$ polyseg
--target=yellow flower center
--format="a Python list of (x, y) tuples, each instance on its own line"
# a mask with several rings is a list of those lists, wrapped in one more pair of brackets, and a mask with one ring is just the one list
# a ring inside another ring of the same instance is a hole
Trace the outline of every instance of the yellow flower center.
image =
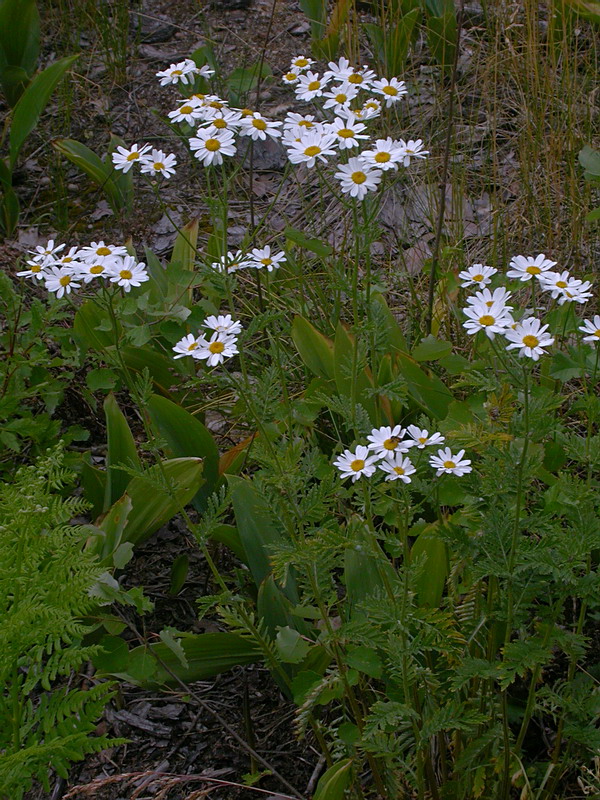
[(306, 128), (310, 128), (314, 127), (313, 123), (311, 121), (307, 120), (301, 120), (298, 124), (298, 125)]
[(183, 74), (183, 71), (178, 69), (174, 70), (173, 70), (171, 74), (174, 75), (179, 75)]
[(31, 265), (31, 270), (30, 268), (31, 273), (37, 273), (41, 272), (42, 268), (40, 265), (34, 264), (35, 265)]
[(418, 439), (419, 443), (424, 444), (426, 444), (427, 440), (427, 438), (425, 437), (419, 437)]
[(139, 152), (135, 151), (127, 155), (126, 160), (131, 162), (132, 161), (139, 159)]
[(297, 74), (293, 72), (290, 72), (285, 75), (286, 80), (291, 81), (289, 82), (294, 81), (298, 79), (298, 78)]
[(210, 343), (208, 347), (209, 351), (214, 354), (218, 354), (222, 353), (225, 348), (224, 343), (220, 341), (215, 341)]
[(99, 264), (92, 266), (89, 271), (90, 273), (95, 275), (100, 274), (104, 271), (104, 266), (100, 264)]
[(62, 276), (59, 280), (59, 282), (61, 286), (65, 287), (70, 283), (72, 279), (70, 275), (64, 275), (66, 276)]
[(398, 94), (398, 90), (394, 87), (390, 85), (383, 87), (383, 90), (384, 94), (391, 96), (397, 96)]
[(198, 347), (198, 343), (199, 342), (195, 341), (191, 343), (187, 348), (188, 351), (192, 351)]
[(304, 154), (308, 156), (313, 157), (317, 155), (322, 152), (320, 147), (316, 145), (313, 145), (308, 147), (304, 150)]
[(260, 260), (261, 262), (264, 266), (268, 266), (272, 264), (273, 262), (271, 258), (265, 257), (267, 258), (263, 258)]
[(389, 162), (391, 157), (389, 153), (385, 152), (378, 152), (375, 156), (374, 160), (378, 163), (384, 163)]
[(363, 83), (363, 76), (357, 73), (352, 73), (348, 78), (348, 82), (354, 84), (358, 85)]
[(360, 171), (356, 171), (352, 173), (351, 178), (354, 183), (359, 185), (365, 182), (366, 180), (366, 176), (364, 172)]
[(205, 141), (205, 149), (209, 151), (214, 152), (219, 150), (221, 146), (220, 140), (214, 138), (210, 138)]
[(365, 464), (364, 460), (360, 459), (356, 459), (351, 462), (350, 466), (353, 471), (357, 472), (363, 469), (365, 465)]
[(398, 444), (397, 440), (394, 438), (389, 438), (391, 439), (386, 439), (383, 443), (384, 448), (387, 450), (392, 451), (396, 449)]
[(319, 89), (321, 85), (320, 81), (311, 81), (308, 85), (308, 87), (307, 87), (309, 91), (315, 91)]
[(379, 105), (378, 101), (374, 100), (369, 100), (371, 101), (366, 102), (364, 107), (368, 109), (372, 109), (377, 110), (379, 109)]
[(309, 63), (307, 59), (303, 57), (302, 57), (295, 60), (294, 63), (295, 66), (300, 68), (308, 66)]
[(119, 274), (122, 279), (129, 280), (132, 278), (132, 272), (129, 270), (124, 269), (126, 270), (121, 270)]
[(491, 308), (493, 304), (494, 301), (492, 300), (488, 301), (486, 301), (485, 304), (488, 308)]
[(533, 265), (531, 265), (527, 267), (525, 271), (530, 274), (532, 275), (536, 275), (540, 274), (542, 270), (537, 266)]
[(179, 109), (179, 113), (182, 114), (189, 114), (194, 110), (192, 106), (188, 105), (185, 105)]
[(243, 116), (252, 116), (254, 112), (251, 109), (245, 108), (241, 110), (242, 117)]
[(598, 338), (600, 338), (600, 329), (598, 329), (594, 331), (593, 334), (595, 336)]
[(568, 286), (567, 282), (563, 281), (557, 281), (555, 285), (559, 288), (565, 288)]
[(111, 254), (111, 250), (109, 248), (102, 246), (104, 247), (99, 247), (96, 252), (97, 255), (103, 256), (107, 256)]
[(61, 260), (61, 263), (69, 263), (73, 261), (72, 257), (66, 256)]
[(533, 348), (537, 347), (539, 343), (539, 339), (535, 336), (530, 334), (523, 337), (522, 342), (526, 347)]
[(207, 105), (210, 107), (217, 109), (222, 109), (224, 106), (224, 104), (218, 101), (212, 101)]
[(445, 468), (450, 469), (457, 467), (456, 466), (455, 462), (451, 460), (446, 460), (448, 461), (444, 461), (444, 466)]
[(343, 128), (339, 130), (338, 131), (338, 135), (342, 138), (346, 139), (354, 137), (355, 133), (352, 129), (347, 128)]
[(336, 103), (343, 104), (347, 101), (347, 95), (340, 93), (335, 96)]
[(476, 282), (481, 282), (484, 278), (485, 277), (481, 274), (477, 274), (472, 277), (472, 280)]
[(222, 118), (217, 118), (212, 121), (213, 126), (218, 129), (223, 129), (227, 128), (227, 122)]
[(260, 119), (255, 119), (252, 121), (252, 125), (257, 129), (262, 131), (266, 130), (267, 126), (267, 124), (264, 120)]
[(483, 326), (489, 326), (494, 324), (495, 323), (495, 319), (493, 316), (489, 315), (484, 315), (479, 318), (479, 323)]
[(394, 467), (394, 472), (399, 475), (403, 475), (405, 474), (405, 470), (401, 467), (398, 466)]
[(164, 163), (162, 162), (155, 162), (153, 165), (154, 170), (157, 171), (161, 171), (163, 168), (164, 170)]

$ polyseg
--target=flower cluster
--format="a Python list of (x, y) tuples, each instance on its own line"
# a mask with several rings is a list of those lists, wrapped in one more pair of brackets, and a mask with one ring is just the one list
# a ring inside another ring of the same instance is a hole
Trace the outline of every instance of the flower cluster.
[(250, 253), (246, 254), (239, 250), (235, 253), (228, 251), (226, 255), (222, 256), (219, 261), (212, 263), (212, 267), (217, 271), (231, 273), (244, 269), (266, 269), (269, 273), (279, 268), (286, 259), (285, 253), (281, 251), (277, 253), (271, 251), (271, 246), (267, 245), (263, 248), (253, 248)]
[(231, 357), (239, 352), (237, 346), (238, 334), (243, 330), (240, 322), (233, 319), (231, 315), (226, 315), (211, 315), (204, 320), (203, 325), (207, 330), (206, 332), (199, 331), (198, 337), (191, 334), (186, 335), (172, 348), (175, 353), (174, 359), (190, 356), (195, 359), (207, 361), (208, 366), (213, 367), (219, 365), (227, 358)]
[[(498, 333), (507, 340), (506, 350), (518, 349), (519, 355), (537, 361), (556, 340), (548, 331), (549, 326), (526, 311), (518, 321), (512, 314), (514, 307), (508, 304), (512, 293), (502, 286), (492, 290), (487, 287), (498, 270), (482, 264), (476, 264), (458, 274), (463, 287), (478, 286), (480, 290), (467, 299), (467, 306), (462, 310), (468, 320), (462, 324), (471, 336), (483, 330), (491, 341)], [(523, 282), (537, 279), (542, 292), (549, 292), (559, 305), (569, 302), (585, 303), (592, 295), (592, 283), (571, 277), (567, 271), (559, 272), (551, 271), (557, 263), (540, 254), (536, 256), (516, 256), (510, 262), (507, 277)], [(580, 328), (584, 333), (593, 334), (594, 323), (586, 319), (586, 327)]]
[[(353, 483), (363, 475), (369, 477), (375, 473), (377, 469), (385, 473), (385, 481), (401, 480), (405, 485), (411, 482), (411, 477), (416, 471), (416, 467), (406, 455), (412, 447), (421, 450), (428, 447), (442, 445), (446, 439), (438, 432), (431, 433), (414, 425), (410, 425), (405, 430), (399, 425), (373, 429), (368, 437), (369, 445), (358, 445), (354, 452), (347, 449), (332, 463), (340, 470), (342, 480), (351, 477)], [(466, 451), (460, 450), (455, 456), (449, 447), (438, 449), (437, 454), (429, 457), (429, 465), (436, 470), (436, 475), (449, 474), (460, 476), (471, 472), (471, 460), (463, 458)]]
[[(342, 192), (360, 200), (377, 188), (386, 172), (410, 166), (411, 160), (425, 158), (428, 153), (421, 140), (384, 138), (369, 142), (366, 122), (380, 115), (384, 105), (389, 108), (407, 94), (405, 84), (397, 78), (380, 79), (368, 67), (354, 68), (345, 57), (328, 64), (328, 69), (321, 75), (311, 70), (313, 59), (298, 55), (292, 60), (289, 70), (283, 77), (284, 82), (293, 86), (298, 100), (320, 104), (317, 115), (289, 112), (283, 121), (273, 120), (252, 109), (230, 107), (226, 100), (214, 94), (195, 93), (184, 99), (167, 115), (172, 123), (184, 123), (195, 129), (188, 143), (194, 155), (204, 166), (223, 164), (225, 158), (235, 156), (240, 139), (260, 140), (281, 139), (293, 164), (304, 164), (309, 168), (326, 163), (332, 156), (340, 159), (334, 174)], [(175, 155), (135, 144), (129, 149), (120, 147), (111, 155), (115, 168), (127, 172), (135, 162), (140, 163), (142, 173), (174, 175)], [(204, 67), (199, 70), (189, 58), (157, 73), (162, 85), (193, 82), (196, 75), (209, 76), (212, 71)]]
[(88, 284), (95, 280), (104, 279), (121, 287), (127, 292), (149, 280), (145, 264), (128, 254), (125, 247), (107, 244), (102, 241), (94, 242), (83, 248), (71, 247), (65, 252), (66, 244), (55, 244), (54, 240), (49, 240), (46, 246), (37, 246), (34, 251), (29, 251), (31, 258), (26, 261), (27, 268), (16, 273), (18, 277), (24, 277), (43, 281), (46, 289), (60, 298), (76, 289), (81, 288), (81, 284)]

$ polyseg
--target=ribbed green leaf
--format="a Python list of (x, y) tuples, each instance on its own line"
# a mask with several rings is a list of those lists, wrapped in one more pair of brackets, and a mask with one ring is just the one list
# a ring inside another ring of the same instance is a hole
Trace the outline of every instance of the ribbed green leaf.
[(448, 557), (445, 542), (436, 535), (435, 530), (436, 523), (425, 529), (418, 537), (411, 549), (411, 560), (422, 556), (426, 558), (424, 567), (416, 582), (419, 605), (431, 607), (439, 607), (448, 573)]
[(11, 107), (15, 105), (27, 84), (39, 57), (40, 27), (39, 13), (35, 0), (3, 0), (0, 4), (0, 82), (8, 103)]
[(47, 104), (54, 89), (71, 65), (80, 56), (76, 55), (63, 58), (52, 64), (34, 78), (23, 93), (14, 108), (10, 134), (10, 166), (14, 167), (17, 157), (26, 138), (36, 125), (42, 112)]
[(309, 321), (300, 316), (296, 316), (292, 324), (291, 333), (294, 344), (306, 366), (318, 377), (333, 379), (334, 373), (333, 343), (316, 329)]
[(330, 767), (319, 779), (313, 800), (343, 800), (346, 790), (350, 784), (352, 763), (352, 759), (345, 759)]
[(100, 188), (104, 192), (113, 211), (118, 212), (126, 207), (127, 199), (122, 194), (119, 188), (113, 179), (114, 168), (111, 164), (105, 163), (89, 148), (83, 144), (73, 139), (58, 139), (53, 142), (53, 147), (93, 180)]
[(111, 392), (104, 401), (104, 407), (107, 429), (107, 456), (106, 460), (107, 476), (104, 509), (108, 509), (123, 495), (131, 479), (130, 474), (114, 467), (121, 465), (132, 468), (141, 469), (141, 463), (138, 456), (136, 444), (126, 419), (119, 407), (114, 396)]

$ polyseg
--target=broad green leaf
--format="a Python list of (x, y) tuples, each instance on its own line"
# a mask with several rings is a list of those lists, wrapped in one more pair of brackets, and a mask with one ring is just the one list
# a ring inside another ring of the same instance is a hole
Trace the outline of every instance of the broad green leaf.
[(176, 557), (172, 565), (171, 570), (169, 590), (170, 595), (175, 596), (180, 592), (187, 578), (189, 570), (189, 557), (185, 552)]
[(339, 394), (354, 400), (365, 408), (374, 424), (377, 419), (377, 406), (376, 399), (365, 391), (373, 388), (373, 379), (367, 367), (360, 368), (360, 364), (357, 363), (354, 385), (354, 399), (353, 395), (353, 386), (352, 373), (355, 344), (355, 337), (348, 332), (342, 323), (338, 321), (334, 342), (334, 374), (336, 384)]
[(11, 236), (14, 232), (18, 223), (20, 212), (20, 206), (18, 198), (11, 186), (3, 185), (0, 192), (0, 225), (4, 230), (7, 236)]
[(160, 642), (135, 648), (129, 652), (126, 666), (123, 668), (123, 654), (121, 649), (117, 652), (119, 669), (113, 669), (112, 664), (105, 659), (102, 672), (146, 688), (153, 688), (159, 685), (178, 686), (177, 678), (185, 683), (209, 679), (236, 666), (262, 661), (262, 655), (256, 644), (234, 633), (184, 634), (178, 639), (188, 666), (183, 666), (180, 660), (164, 642)]
[(329, 256), (333, 251), (331, 246), (316, 238), (307, 237), (303, 232), (292, 227), (287, 227), (284, 231), (285, 237), (299, 246), (312, 252), (322, 258)]
[(353, 762), (352, 759), (345, 759), (330, 767), (319, 779), (313, 800), (343, 800), (346, 790), (350, 784), (352, 766)]
[(411, 549), (411, 561), (424, 555), (426, 559), (424, 566), (416, 582), (419, 605), (433, 607), (439, 607), (448, 573), (448, 556), (445, 542), (435, 533), (436, 522), (426, 528), (418, 537)]
[(189, 666), (185, 652), (179, 639), (175, 638), (172, 631), (168, 628), (164, 628), (159, 635), (161, 640), (175, 657), (181, 666), (185, 669), (189, 669)]
[(299, 4), (302, 11), (306, 16), (311, 26), (311, 37), (314, 39), (320, 39), (324, 37), (325, 33), (325, 28), (327, 17), (327, 0), (299, 0)]
[(11, 107), (16, 104), (36, 66), (39, 54), (40, 32), (40, 21), (36, 0), (3, 0), (0, 4), (0, 81), (8, 103)]
[(295, 630), (287, 626), (281, 628), (278, 633), (275, 640), (275, 644), (280, 658), (284, 663), (295, 664), (302, 662), (309, 650), (310, 644)]
[(275, 638), (279, 628), (289, 627), (304, 634), (308, 634), (310, 628), (301, 617), (294, 615), (292, 604), (275, 582), (272, 575), (268, 575), (260, 585), (257, 598), (257, 608), (261, 619), (265, 625), (271, 637)]
[[(81, 480), (84, 496), (87, 502), (92, 504), (91, 515), (91, 519), (96, 519), (104, 511), (104, 501), (106, 489), (106, 481), (107, 477), (106, 472), (95, 467), (89, 462), (84, 460), (82, 465)], [(87, 454), (88, 459), (90, 454)]]
[(453, 399), (452, 394), (442, 381), (436, 375), (429, 375), (410, 357), (403, 353), (398, 354), (400, 372), (407, 382), (409, 393), (416, 403), (424, 409), (427, 414), (437, 419), (444, 419), (447, 414), (449, 406)]
[(385, 591), (384, 574), (390, 585), (394, 580), (394, 571), (389, 561), (374, 536), (360, 520), (353, 520), (354, 528), (351, 545), (346, 549), (344, 556), (344, 570), (343, 581), (346, 587), (348, 613), (351, 614), (354, 607), (368, 598), (376, 594), (382, 595)]
[(137, 374), (141, 375), (146, 368), (154, 384), (154, 389), (162, 395), (168, 397), (172, 397), (170, 389), (177, 381), (177, 377), (170, 371), (175, 368), (178, 363), (147, 347), (127, 347), (122, 350), (123, 360), (128, 369)]
[(136, 444), (126, 419), (116, 401), (114, 396), (111, 392), (104, 401), (104, 407), (107, 429), (107, 455), (106, 460), (107, 478), (104, 508), (108, 509), (123, 495), (132, 478), (128, 473), (115, 467), (119, 465), (141, 470), (141, 463), (138, 456)]
[(597, 221), (600, 220), (600, 207), (594, 209), (585, 216), (585, 220), (589, 222)]
[(272, 74), (271, 69), (267, 63), (263, 61), (262, 64), (258, 62), (252, 66), (247, 68), (239, 67), (234, 69), (230, 74), (227, 80), (227, 84), (230, 101), (235, 105), (239, 105), (242, 100), (259, 82), (259, 78), (263, 79)]
[(564, 0), (565, 3), (577, 14), (596, 24), (600, 24), (600, 3), (595, 0)]
[(166, 297), (168, 292), (168, 281), (166, 269), (162, 263), (154, 253), (145, 247), (145, 255), (148, 271), (152, 279), (150, 293), (153, 301), (158, 302)]
[[(227, 476), (231, 492), (237, 528), (246, 554), (248, 564), (256, 585), (259, 586), (271, 572), (269, 560), (269, 547), (287, 540), (287, 536), (274, 521), (266, 501), (249, 480), (233, 476)], [(298, 599), (294, 577), (290, 574), (282, 591), (293, 603), (297, 603)]]
[(438, 340), (436, 337), (430, 334), (422, 340), (413, 350), (411, 354), (416, 361), (434, 361), (450, 355), (453, 346), (450, 342)]
[[(104, 350), (113, 346), (115, 342), (114, 335), (109, 326), (110, 320), (108, 313), (90, 300), (86, 300), (75, 314), (73, 325), (74, 334), (81, 348), (85, 350), (91, 349), (100, 353)], [(118, 335), (122, 329), (117, 320)]]
[(203, 475), (205, 483), (194, 500), (194, 504), (200, 511), (205, 508), (206, 500), (216, 489), (220, 481), (219, 470), (219, 454), (217, 446), (212, 435), (199, 419), (172, 401), (158, 395), (152, 395), (147, 404), (147, 409), (151, 423), (160, 438), (165, 439), (174, 457), (194, 457), (203, 459), (204, 463)]
[(113, 179), (114, 169), (112, 164), (105, 163), (89, 148), (76, 140), (63, 138), (53, 141), (53, 147), (92, 179), (105, 194), (115, 214), (126, 208), (127, 198), (123, 196), (118, 186)]
[(578, 159), (580, 164), (584, 167), (586, 179), (591, 180), (600, 179), (600, 152), (587, 145), (586, 145), (578, 152)]
[(369, 647), (360, 646), (348, 649), (345, 657), (345, 661), (349, 666), (378, 680), (382, 675), (383, 667), (381, 660), (375, 651)]
[(17, 157), (26, 138), (36, 125), (42, 112), (47, 104), (54, 89), (71, 65), (79, 57), (76, 55), (63, 58), (52, 64), (34, 78), (23, 93), (14, 108), (10, 133), (10, 161), (11, 169), (15, 165)]
[[(199, 220), (196, 219), (191, 221), (179, 230), (175, 242), (169, 266), (167, 269), (167, 280), (169, 276), (169, 268), (177, 267), (193, 273), (197, 256), (197, 244), (199, 224)], [(189, 307), (191, 306), (193, 295), (193, 287), (190, 286), (186, 293), (187, 303), (183, 303)]]
[(89, 371), (86, 375), (86, 384), (91, 391), (105, 390), (114, 389), (118, 381), (118, 377), (115, 371), (107, 368), (98, 368)]
[(561, 351), (555, 351), (552, 356), (550, 375), (564, 383), (576, 377), (580, 377), (584, 371), (581, 364), (566, 353)]
[(449, 11), (439, 16), (428, 16), (427, 21), (427, 35), (429, 46), (433, 56), (446, 73), (452, 68), (455, 56), (457, 39), (457, 27), (456, 14), (453, 6)]
[(328, 379), (333, 379), (335, 374), (334, 366), (333, 343), (316, 329), (309, 321), (300, 316), (296, 316), (292, 324), (291, 333), (293, 342), (305, 365), (317, 376)]
[(98, 555), (100, 562), (109, 567), (113, 566), (112, 556), (121, 544), (124, 532), (132, 506), (131, 498), (125, 494), (112, 506), (101, 522), (95, 525), (96, 532), (88, 544)]
[(245, 564), (247, 557), (236, 527), (232, 525), (222, 524), (212, 528), (210, 537), (212, 540), (225, 545), (230, 548), (235, 555)]

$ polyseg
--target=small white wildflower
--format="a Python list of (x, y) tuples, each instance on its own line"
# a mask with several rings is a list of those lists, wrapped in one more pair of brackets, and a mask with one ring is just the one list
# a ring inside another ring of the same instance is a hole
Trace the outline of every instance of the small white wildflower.
[(454, 456), (449, 448), (447, 447), (439, 450), (437, 456), (431, 456), (429, 462), (431, 466), (435, 469), (438, 477), (443, 474), (453, 474), (460, 477), (472, 471), (471, 460), (463, 458), (465, 450), (461, 450)]
[(534, 257), (518, 255), (512, 258), (509, 264), (510, 269), (506, 272), (508, 277), (518, 279), (524, 282), (531, 280), (532, 277), (538, 277), (541, 281), (543, 273), (548, 272), (557, 263), (546, 258), (544, 254), (540, 254)]
[(198, 120), (203, 119), (204, 115), (203, 105), (199, 99), (193, 97), (186, 100), (176, 109), (168, 113), (168, 117), (174, 123), (185, 122), (191, 126), (194, 126)]
[(400, 452), (396, 455), (392, 455), (391, 459), (383, 461), (378, 465), (380, 470), (386, 473), (385, 481), (391, 481), (400, 480), (406, 484), (411, 482), (411, 475), (415, 473), (416, 469), (408, 457), (404, 457)]
[(328, 156), (334, 156), (336, 151), (333, 148), (335, 144), (336, 138), (333, 134), (324, 133), (319, 131), (309, 130), (300, 136), (298, 140), (292, 142), (288, 148), (288, 157), (291, 163), (296, 164), (305, 163), (308, 168), (312, 168), (316, 165), (317, 161), (326, 162)]
[(219, 332), (215, 332), (208, 341), (205, 337), (200, 337), (198, 341), (198, 348), (194, 350), (193, 354), (194, 358), (201, 360), (207, 360), (208, 366), (213, 367), (221, 363), (227, 358), (234, 356), (239, 352), (236, 345), (237, 337)]
[(385, 139), (378, 139), (370, 150), (363, 151), (360, 155), (364, 162), (371, 167), (385, 171), (392, 169), (397, 169), (398, 164), (403, 158), (403, 152), (396, 141), (389, 137)]
[(326, 76), (320, 77), (319, 74), (310, 71), (305, 74), (300, 75), (298, 83), (295, 87), (295, 92), (298, 99), (309, 101), (321, 96), (330, 79)]
[(559, 297), (557, 301), (559, 305), (563, 305), (566, 302), (575, 302), (581, 304), (586, 303), (593, 295), (592, 290), (592, 283), (589, 281), (584, 281), (571, 277), (568, 282), (567, 286)]
[(110, 278), (110, 281), (122, 287), (126, 293), (130, 291), (132, 287), (138, 287), (144, 282), (149, 280), (145, 263), (136, 261), (134, 257), (128, 255), (117, 260), (109, 266), (107, 273)]
[(234, 254), (230, 251), (225, 255), (220, 257), (220, 261), (212, 263), (212, 267), (217, 271), (231, 273), (246, 268), (254, 267), (255, 265), (248, 257), (243, 254), (241, 250), (239, 250)]
[(325, 109), (332, 108), (336, 114), (347, 108), (350, 101), (356, 97), (359, 91), (357, 87), (348, 86), (343, 89), (339, 86), (335, 86), (328, 91), (323, 93), (323, 97), (325, 100), (323, 107)]
[(172, 349), (177, 354), (172, 357), (176, 360), (186, 356), (193, 356), (195, 351), (199, 348), (199, 338), (194, 336), (193, 334), (188, 334), (181, 339)]
[(578, 328), (578, 330), (585, 334), (583, 341), (594, 345), (600, 343), (600, 315), (595, 315), (593, 320), (585, 319), (583, 325)]
[(135, 163), (141, 163), (150, 148), (150, 144), (146, 144), (140, 147), (138, 144), (134, 144), (128, 149), (122, 146), (117, 146), (116, 150), (112, 153), (111, 158), (115, 169), (127, 173)]
[(335, 140), (340, 150), (348, 149), (360, 146), (361, 140), (369, 140), (369, 135), (362, 132), (367, 129), (364, 124), (346, 116), (337, 116), (332, 122), (327, 125), (327, 130), (336, 137)]
[(33, 256), (32, 260), (46, 265), (55, 261), (57, 254), (65, 248), (66, 244), (55, 244), (54, 240), (50, 239), (45, 246), (36, 245), (35, 250), (27, 251)]
[(157, 175), (160, 174), (167, 178), (175, 174), (175, 166), (178, 160), (174, 154), (165, 154), (162, 150), (153, 148), (151, 154), (144, 156), (142, 161), (141, 172), (145, 174)]
[(349, 159), (348, 163), (344, 165), (339, 165), (338, 171), (335, 174), (335, 178), (340, 181), (342, 192), (361, 200), (366, 196), (367, 192), (376, 190), (381, 180), (382, 173), (378, 170), (374, 170), (368, 167), (361, 159), (355, 157)]
[(542, 326), (540, 320), (535, 318), (529, 318), (518, 323), (514, 328), (508, 328), (504, 333), (506, 339), (510, 342), (506, 349), (508, 350), (519, 348), (519, 356), (524, 356), (530, 358), (535, 361), (539, 360), (540, 356), (545, 354), (544, 348), (549, 347), (554, 342), (554, 338), (546, 332), (549, 326), (547, 324)]
[(271, 253), (271, 247), (268, 245), (261, 249), (255, 247), (249, 256), (253, 266), (259, 269), (266, 268), (268, 272), (270, 272), (280, 267), (282, 263), (286, 261), (285, 253), (282, 251), (278, 253)]
[(242, 329), (242, 325), (240, 321), (234, 320), (230, 314), (225, 315), (211, 315), (204, 320), (203, 325), (205, 327), (218, 332), (234, 335), (241, 333)]
[(72, 270), (66, 267), (51, 267), (49, 271), (45, 276), (45, 286), (48, 291), (56, 294), (57, 298), (61, 298), (66, 294), (70, 294), (72, 290), (80, 288), (80, 284), (76, 282), (76, 278)]
[(236, 147), (233, 133), (229, 130), (224, 130), (218, 131), (210, 128), (197, 131), (197, 136), (190, 139), (189, 143), (194, 156), (205, 166), (213, 165), (217, 166), (222, 164), (224, 156), (230, 157), (234, 155), (236, 151)]
[(366, 446), (358, 445), (354, 453), (347, 449), (332, 463), (341, 473), (341, 480), (351, 477), (354, 484), (362, 475), (370, 476), (375, 473), (376, 469), (377, 456), (369, 456), (369, 451)]
[(469, 334), (474, 335), (482, 329), (490, 339), (494, 339), (496, 333), (503, 333), (505, 329), (511, 325), (512, 320), (509, 316), (505, 305), (501, 302), (495, 303), (490, 307), (484, 302), (478, 302), (469, 305), (463, 309), (463, 313), (469, 318), (463, 325)]
[(419, 449), (423, 449), (428, 446), (444, 444), (445, 438), (440, 432), (435, 432), (430, 435), (427, 429), (421, 429), (415, 425), (409, 425), (406, 432), (410, 438), (407, 442), (411, 447), (415, 447)]
[(423, 149), (423, 144), (421, 139), (415, 140), (408, 140), (406, 143), (404, 140), (400, 139), (398, 143), (402, 151), (402, 162), (405, 167), (410, 166), (411, 158), (418, 159), (424, 159), (429, 153), (429, 151)]
[(193, 83), (196, 76), (200, 71), (193, 60), (189, 59), (185, 59), (184, 61), (172, 64), (166, 69), (156, 73), (156, 77), (160, 78), (160, 85), (163, 86), (180, 82), (184, 84)]
[(511, 311), (513, 307), (506, 305), (512, 294), (504, 287), (499, 287), (492, 292), (487, 287), (466, 299), (467, 304), (472, 305), (481, 303), (490, 308), (494, 305), (503, 305), (506, 311)]
[(274, 121), (266, 119), (259, 112), (254, 112), (251, 116), (249, 115), (243, 117), (239, 125), (239, 131), (241, 135), (248, 136), (254, 140), (265, 140), (269, 137), (273, 138), (277, 138), (281, 136), (281, 132), (278, 128), (282, 125), (282, 121)]
[(406, 453), (411, 446), (401, 440), (405, 432), (399, 424), (393, 427), (389, 426), (385, 426), (372, 430), (370, 435), (366, 436), (369, 442), (368, 449), (375, 451), (375, 454), (380, 458), (392, 459), (396, 453)]
[(479, 264), (475, 264), (465, 270), (461, 271), (458, 275), (459, 280), (461, 280), (461, 287), (466, 288), (472, 285), (476, 285), (482, 288), (491, 282), (491, 277), (498, 272), (498, 270), (490, 266)]
[(39, 261), (33, 259), (26, 261), (28, 268), (15, 273), (19, 277), (23, 277), (41, 280), (47, 276), (50, 263), (47, 267)]
[(298, 70), (302, 71), (307, 69), (314, 63), (314, 60), (310, 58), (303, 55), (299, 55), (292, 58), (291, 62), (290, 69), (294, 70)]
[(386, 106), (391, 106), (400, 100), (402, 96), (407, 94), (407, 90), (404, 82), (393, 76), (390, 80), (384, 79), (376, 80), (372, 81), (371, 88), (372, 92), (382, 95), (385, 100)]

